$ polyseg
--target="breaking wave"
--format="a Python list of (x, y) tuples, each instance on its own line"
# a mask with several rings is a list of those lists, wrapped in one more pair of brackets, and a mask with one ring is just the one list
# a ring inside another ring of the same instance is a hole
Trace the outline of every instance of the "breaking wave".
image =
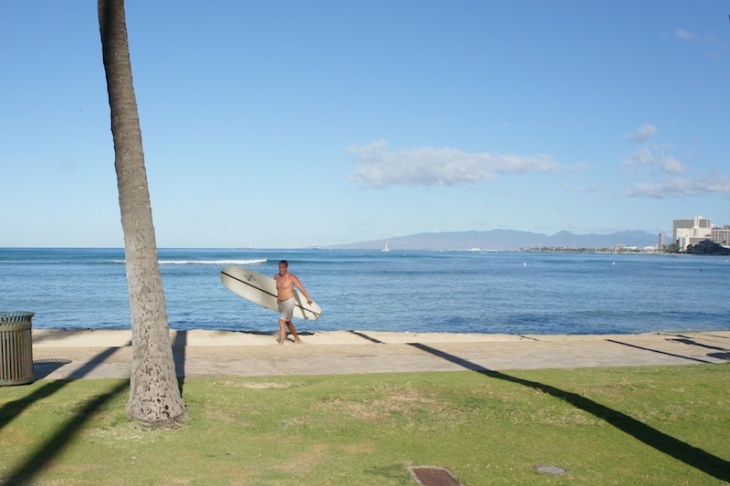
[(237, 265), (257, 265), (266, 263), (268, 259), (265, 258), (261, 259), (236, 259), (214, 260), (160, 260), (159, 265), (214, 265), (218, 266)]
[[(218, 266), (239, 265), (258, 265), (267, 263), (268, 259), (264, 258), (262, 259), (233, 259), (211, 260), (159, 260), (159, 265), (214, 265)], [(119, 264), (124, 264), (126, 260), (112, 260), (112, 263)]]

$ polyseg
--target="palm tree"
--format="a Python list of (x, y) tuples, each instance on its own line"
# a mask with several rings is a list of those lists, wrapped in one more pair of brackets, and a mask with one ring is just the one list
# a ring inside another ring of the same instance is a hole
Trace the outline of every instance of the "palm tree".
[(126, 267), (131, 311), (133, 356), (129, 399), (126, 410), (128, 416), (145, 424), (157, 426), (178, 423), (184, 419), (186, 408), (182, 399), (176, 375), (171, 345), (147, 180), (138, 112), (133, 83), (123, 0), (98, 0), (98, 8), (103, 56), (111, 114), (111, 124), (115, 153), (115, 160), (126, 260)]

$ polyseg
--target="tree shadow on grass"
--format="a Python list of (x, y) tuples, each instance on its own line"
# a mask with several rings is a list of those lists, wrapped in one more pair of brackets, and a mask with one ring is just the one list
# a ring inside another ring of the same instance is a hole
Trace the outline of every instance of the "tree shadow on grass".
[[(70, 380), (53, 380), (36, 389), (29, 395), (21, 399), (6, 403), (0, 409), (0, 431), (6, 425), (10, 423), (26, 409), (34, 403), (44, 399), (54, 394), (68, 384)], [(76, 379), (84, 377), (96, 367), (122, 348), (116, 347), (112, 347), (105, 350), (85, 363), (84, 365), (74, 372), (70, 378)], [(69, 360), (58, 360), (63, 365), (68, 364)]]
[(503, 380), (535, 389), (567, 402), (573, 406), (599, 418), (647, 445), (707, 474), (724, 481), (730, 480), (730, 462), (677, 439), (660, 431), (621, 412), (608, 407), (583, 396), (548, 385), (516, 377), (503, 373), (491, 370), (459, 357), (420, 343), (408, 343), (412, 346), (441, 358), (488, 377)]
[[(82, 427), (103, 405), (123, 391), (129, 389), (129, 381), (125, 380), (109, 391), (91, 400), (51, 437), (34, 451), (27, 460), (6, 476), (3, 484), (12, 485), (28, 484), (35, 477), (60, 453)], [(24, 411), (35, 403), (52, 395), (67, 385), (72, 380), (54, 380), (40, 387), (24, 398), (6, 403), (0, 410), (0, 430), (16, 418)], [(107, 359), (121, 348), (113, 347), (107, 349), (87, 362), (78, 370), (73, 373), (73, 378), (80, 378), (86, 375), (98, 365)]]
[(92, 418), (105, 404), (121, 393), (129, 390), (129, 383), (126, 379), (106, 393), (100, 395), (89, 401), (67, 422), (58, 429), (54, 435), (36, 449), (24, 463), (19, 466), (6, 477), (4, 484), (13, 485), (30, 484), (33, 478), (38, 476), (74, 438), (77, 433), (83, 428), (84, 424)]

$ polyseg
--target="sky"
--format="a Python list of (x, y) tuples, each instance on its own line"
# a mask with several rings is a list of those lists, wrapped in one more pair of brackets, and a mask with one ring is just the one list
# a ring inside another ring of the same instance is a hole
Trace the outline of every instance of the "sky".
[[(637, 230), (671, 235), (673, 220), (702, 215), (718, 227), (730, 222), (730, 0), (497, 1), (493, 0), (271, 0), (150, 1), (126, 0), (126, 12), (132, 63), (158, 247), (192, 248), (300, 248), (393, 238), (417, 233), (506, 229), (552, 234), (564, 230), (582, 234)], [(24, 0), (0, 2), (0, 247), (123, 247), (108, 103), (95, 1)]]

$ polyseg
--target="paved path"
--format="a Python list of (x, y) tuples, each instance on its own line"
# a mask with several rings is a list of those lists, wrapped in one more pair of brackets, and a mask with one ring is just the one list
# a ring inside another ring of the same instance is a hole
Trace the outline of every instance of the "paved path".
[[(275, 334), (195, 330), (171, 332), (178, 375), (189, 377), (292, 375), (306, 375), (489, 369), (494, 370), (620, 366), (679, 365), (730, 362), (730, 330), (697, 333), (620, 335), (505, 335), (426, 333), (392, 333), (360, 331), (302, 333), (303, 344), (278, 346)], [(121, 378), (129, 377), (131, 362), (131, 331), (83, 331), (33, 330), (34, 371), (36, 379)]]

